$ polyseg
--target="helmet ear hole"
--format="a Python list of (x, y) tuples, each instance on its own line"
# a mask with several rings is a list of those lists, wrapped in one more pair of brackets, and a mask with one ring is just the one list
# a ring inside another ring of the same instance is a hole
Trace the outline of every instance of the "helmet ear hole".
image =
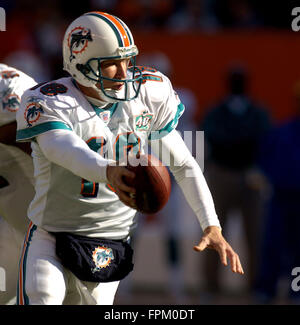
[(85, 75), (89, 73), (91, 70), (87, 65), (79, 64), (80, 63), (76, 64), (76, 69), (81, 72)]

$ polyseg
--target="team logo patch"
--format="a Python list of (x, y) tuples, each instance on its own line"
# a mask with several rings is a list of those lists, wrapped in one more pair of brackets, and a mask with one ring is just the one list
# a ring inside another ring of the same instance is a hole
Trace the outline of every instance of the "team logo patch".
[(80, 26), (76, 27), (69, 33), (68, 38), (68, 44), (70, 51), (70, 62), (74, 59), (76, 54), (82, 53), (86, 48), (88, 46), (88, 42), (93, 40), (91, 34), (91, 30)]
[(20, 97), (15, 94), (9, 94), (3, 98), (3, 109), (11, 112), (15, 112), (19, 109), (20, 101)]
[(38, 101), (29, 101), (27, 105), (24, 113), (24, 117), (27, 123), (27, 126), (30, 127), (34, 124), (33, 123), (37, 122), (42, 114), (44, 113), (44, 111), (42, 107)]
[(137, 131), (145, 131), (149, 130), (152, 118), (153, 118), (153, 114), (151, 114), (146, 111), (141, 114), (142, 115), (135, 116), (135, 126)]
[(91, 271), (93, 271), (93, 273), (109, 266), (112, 260), (114, 260), (114, 257), (112, 249), (110, 248), (98, 246), (98, 247), (95, 248), (92, 254), (92, 257), (95, 264), (95, 268)]
[(65, 85), (58, 83), (50, 83), (45, 85), (40, 88), (40, 92), (45, 95), (50, 96), (57, 96), (55, 95), (66, 93), (68, 89)]

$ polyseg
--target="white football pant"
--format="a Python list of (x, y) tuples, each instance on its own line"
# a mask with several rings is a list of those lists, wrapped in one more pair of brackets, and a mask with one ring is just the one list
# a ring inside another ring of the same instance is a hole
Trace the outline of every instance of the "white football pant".
[(42, 229), (30, 223), (28, 231), (26, 235), (20, 261), (17, 304), (24, 305), (112, 305), (120, 281), (104, 283), (97, 283), (81, 281), (67, 269), (63, 267), (55, 252), (55, 237)]

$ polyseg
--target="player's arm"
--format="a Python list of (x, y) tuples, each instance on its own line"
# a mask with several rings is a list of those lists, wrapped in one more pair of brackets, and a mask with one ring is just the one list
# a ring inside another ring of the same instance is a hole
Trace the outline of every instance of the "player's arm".
[(109, 182), (117, 191), (117, 194), (124, 203), (133, 207), (135, 206), (135, 200), (127, 193), (135, 193), (135, 189), (128, 186), (123, 182), (123, 178), (126, 177), (133, 178), (135, 175), (124, 167), (120, 166), (116, 166), (114, 160), (108, 160), (90, 149), (86, 143), (82, 139), (72, 132), (67, 130), (55, 129), (41, 134), (36, 137), (37, 142), (43, 153), (48, 160), (57, 164), (69, 170), (80, 177), (90, 181), (99, 183), (101, 182), (105, 183)]
[(16, 121), (12, 122), (2, 126), (0, 126), (0, 143), (8, 145), (16, 146), (17, 147), (26, 153), (30, 155), (31, 153), (31, 147), (30, 143), (22, 143), (16, 142), (16, 135), (17, 125)]
[(203, 235), (198, 245), (194, 246), (195, 251), (202, 251), (207, 248), (212, 248), (218, 251), (222, 263), (227, 266), (227, 258), (230, 259), (232, 272), (244, 273), (238, 256), (227, 242), (222, 235), (220, 224), (216, 213), (212, 197), (202, 172), (198, 164), (195, 160), (186, 146), (183, 140), (176, 130), (174, 130), (164, 137), (157, 141), (152, 141), (151, 146), (156, 154), (164, 161), (164, 157), (170, 157), (170, 169), (175, 179), (182, 190), (186, 199), (198, 218), (203, 231)]

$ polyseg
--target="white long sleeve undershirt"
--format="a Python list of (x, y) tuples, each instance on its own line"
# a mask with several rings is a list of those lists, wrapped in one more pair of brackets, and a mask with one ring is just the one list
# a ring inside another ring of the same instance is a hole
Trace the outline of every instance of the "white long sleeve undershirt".
[(106, 172), (107, 166), (110, 163), (114, 160), (108, 160), (104, 158), (99, 154), (91, 150), (85, 142), (85, 141), (73, 133), (67, 130), (58, 130), (52, 130), (37, 136), (37, 141), (43, 153), (48, 160), (57, 164), (69, 170), (75, 174), (91, 182), (107, 182)]
[(155, 140), (151, 142), (151, 147), (156, 155), (167, 165), (169, 165), (170, 170), (174, 176), (175, 179), (183, 192), (184, 196), (196, 215), (200, 223), (202, 230), (209, 226), (217, 226), (221, 228), (215, 209), (212, 196), (200, 167), (192, 155), (179, 134), (175, 129), (171, 133), (159, 140)]

